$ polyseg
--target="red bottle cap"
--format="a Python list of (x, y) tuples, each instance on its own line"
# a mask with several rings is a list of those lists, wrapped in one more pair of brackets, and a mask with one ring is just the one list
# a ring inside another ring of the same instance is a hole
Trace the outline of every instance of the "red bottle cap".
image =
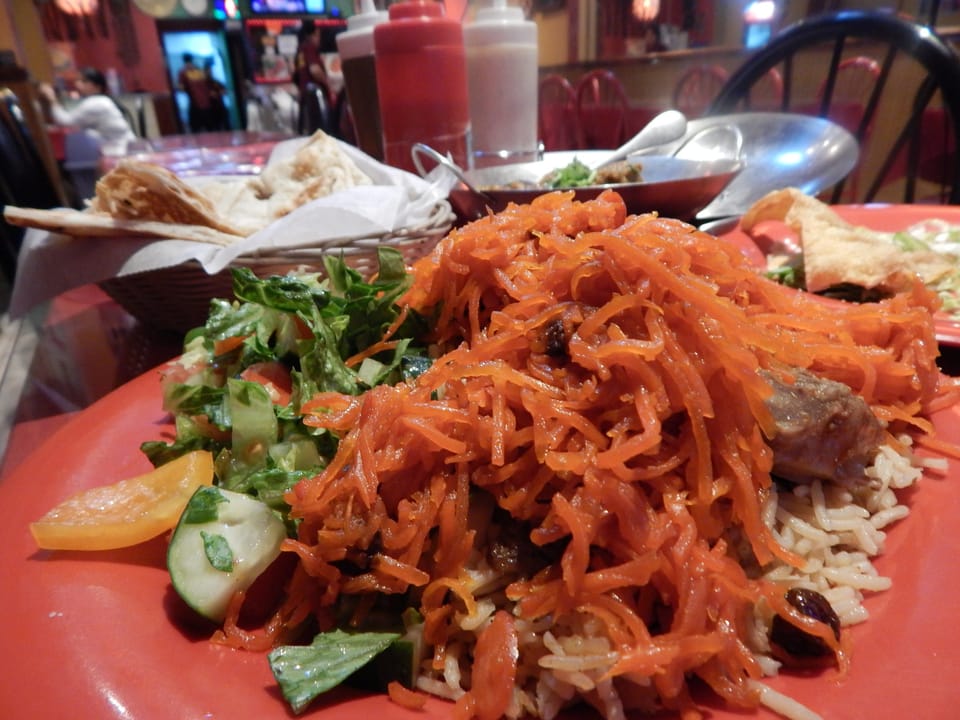
[(376, 26), (374, 30), (374, 41), (376, 52), (383, 54), (387, 53), (416, 51), (424, 44), (454, 45), (463, 46), (462, 25), (457, 21), (446, 17), (443, 4), (432, 0), (411, 0), (413, 1), (395, 3), (389, 7), (389, 21)]
[(421, 17), (441, 17), (445, 15), (445, 12), (443, 4), (434, 0), (410, 0), (412, 1), (395, 3), (388, 8), (390, 20), (395, 19)]

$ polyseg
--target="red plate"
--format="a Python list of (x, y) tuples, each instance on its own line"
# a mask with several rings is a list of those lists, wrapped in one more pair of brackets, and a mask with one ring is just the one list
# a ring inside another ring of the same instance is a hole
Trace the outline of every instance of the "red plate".
[[(160, 720), (208, 718), (289, 719), (263, 656), (226, 649), (208, 643), (209, 628), (187, 631), (164, 567), (165, 542), (159, 540), (123, 551), (96, 553), (37, 552), (27, 525), (72, 492), (142, 472), (150, 467), (137, 448), (142, 440), (157, 438), (168, 429), (155, 371), (121, 388), (74, 417), (0, 483), (0, 503), (5, 515), (0, 527), (0, 566), (3, 570), (4, 627), (0, 637), (0, 717), (87, 720)], [(909, 498), (913, 514), (890, 531), (887, 552), (876, 564), (881, 572), (894, 578), (894, 589), (866, 600), (873, 619), (853, 630), (852, 672), (842, 681), (830, 670), (815, 677), (781, 676), (770, 683), (831, 719), (956, 718), (960, 670), (960, 624), (954, 609), (960, 593), (960, 486), (960, 472), (954, 470), (945, 478), (925, 478)], [(424, 713), (410, 713), (382, 697), (340, 693), (313, 707), (307, 716), (330, 720), (364, 717), (391, 720), (449, 717), (450, 705), (431, 700)], [(960, 440), (960, 409), (939, 414), (935, 422), (949, 440)], [(755, 716), (716, 710), (711, 720), (740, 720)]]
[[(834, 207), (838, 214), (849, 223), (887, 232), (893, 232), (905, 229), (924, 220), (939, 219), (960, 227), (960, 207), (937, 205), (849, 205)], [(759, 242), (738, 227), (734, 230), (719, 236), (739, 246), (758, 267), (766, 267), (766, 256)], [(960, 320), (939, 313), (935, 318), (936, 339), (943, 345), (960, 346)], [(796, 238), (796, 233), (780, 223), (765, 223), (762, 234), (770, 241)]]

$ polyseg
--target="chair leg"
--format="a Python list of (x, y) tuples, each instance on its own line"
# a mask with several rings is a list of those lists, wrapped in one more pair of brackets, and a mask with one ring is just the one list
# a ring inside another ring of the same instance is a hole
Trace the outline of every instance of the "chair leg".
[(0, 219), (0, 274), (6, 283), (12, 287), (15, 278), (18, 256), (24, 230), (9, 225)]

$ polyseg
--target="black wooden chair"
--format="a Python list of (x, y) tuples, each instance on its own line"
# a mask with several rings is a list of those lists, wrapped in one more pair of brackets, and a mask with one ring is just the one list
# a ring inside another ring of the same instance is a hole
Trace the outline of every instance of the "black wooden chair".
[[(61, 204), (59, 195), (46, 170), (29, 129), (24, 121), (17, 97), (11, 92), (0, 89), (0, 213), (6, 205), (36, 208), (52, 208)], [(12, 283), (15, 273), (17, 258), (24, 231), (5, 222), (0, 214), (0, 272)]]
[[(779, 70), (784, 84), (779, 110), (831, 117), (839, 68), (852, 56), (874, 57), (881, 66), (854, 132), (861, 145), (858, 198), (844, 193), (844, 182), (825, 195), (830, 202), (890, 200), (960, 203), (960, 164), (956, 155), (960, 142), (960, 55), (929, 27), (887, 12), (845, 11), (808, 18), (783, 30), (746, 60), (730, 77), (706, 112), (711, 115), (751, 111), (750, 90), (772, 70)], [(824, 67), (824, 74), (811, 73), (813, 67)], [(890, 197), (896, 191), (903, 197)]]

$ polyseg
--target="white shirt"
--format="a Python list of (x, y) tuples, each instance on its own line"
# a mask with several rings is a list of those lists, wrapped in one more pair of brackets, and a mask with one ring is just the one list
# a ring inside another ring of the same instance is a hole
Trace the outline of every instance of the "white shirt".
[(56, 103), (52, 105), (51, 110), (54, 120), (57, 124), (77, 127), (89, 131), (102, 141), (104, 152), (124, 152), (127, 141), (137, 139), (123, 114), (111, 98), (99, 94), (84, 97), (68, 110)]

